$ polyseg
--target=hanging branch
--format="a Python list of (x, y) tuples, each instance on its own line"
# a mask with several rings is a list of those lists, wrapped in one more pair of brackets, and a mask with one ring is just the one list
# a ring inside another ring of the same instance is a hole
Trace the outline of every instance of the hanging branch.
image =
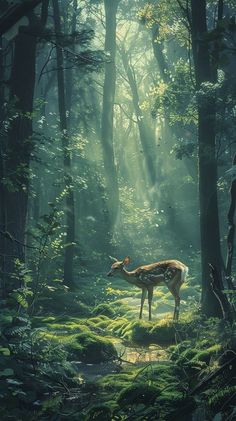
[[(6, 239), (12, 242), (14, 242), (19, 245), (24, 246), (22, 247), (33, 249), (40, 250), (39, 248), (35, 246), (31, 246), (24, 243), (15, 238), (9, 231), (4, 231), (0, 230), (0, 235), (1, 235)], [(4, 255), (3, 253), (2, 255)]]

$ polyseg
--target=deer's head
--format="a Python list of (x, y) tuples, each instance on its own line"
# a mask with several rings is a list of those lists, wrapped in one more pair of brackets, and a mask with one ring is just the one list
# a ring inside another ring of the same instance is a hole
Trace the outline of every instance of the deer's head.
[(113, 263), (111, 267), (111, 269), (107, 274), (107, 276), (111, 277), (112, 276), (119, 276), (120, 272), (121, 274), (123, 270), (125, 265), (128, 265), (130, 262), (130, 258), (131, 257), (127, 256), (121, 261), (118, 261), (117, 259), (110, 256), (109, 255), (110, 259), (114, 262)]

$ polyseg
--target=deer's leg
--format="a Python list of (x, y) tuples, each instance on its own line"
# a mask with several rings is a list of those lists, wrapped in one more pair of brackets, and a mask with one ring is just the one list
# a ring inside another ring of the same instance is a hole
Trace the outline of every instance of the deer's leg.
[(179, 294), (176, 292), (172, 295), (174, 295), (175, 303), (174, 315), (173, 320), (178, 321), (179, 316), (180, 300)]
[(147, 293), (147, 289), (146, 288), (142, 288), (141, 304), (140, 310), (139, 319), (142, 319), (143, 306), (146, 298)]
[(180, 295), (179, 297), (180, 284), (181, 276), (178, 272), (174, 277), (171, 282), (172, 283), (168, 285), (168, 287), (173, 296), (175, 301), (175, 305), (173, 319), (174, 321), (178, 321), (179, 316), (180, 300)]
[(151, 308), (152, 304), (153, 292), (153, 287), (149, 288), (148, 289), (148, 297), (149, 313), (149, 322), (151, 319)]

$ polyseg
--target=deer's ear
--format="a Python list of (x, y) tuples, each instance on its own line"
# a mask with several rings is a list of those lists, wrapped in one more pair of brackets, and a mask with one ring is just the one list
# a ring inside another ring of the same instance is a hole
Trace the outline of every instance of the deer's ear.
[(126, 265), (128, 265), (130, 262), (130, 258), (131, 257), (127, 256), (123, 259), (123, 264)]
[(115, 258), (111, 256), (108, 257), (114, 262), (118, 262), (119, 261)]

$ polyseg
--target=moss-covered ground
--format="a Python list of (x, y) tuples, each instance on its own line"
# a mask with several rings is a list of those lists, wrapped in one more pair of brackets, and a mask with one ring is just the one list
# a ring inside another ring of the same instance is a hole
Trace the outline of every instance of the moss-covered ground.
[[(64, 302), (61, 293), (47, 296), (47, 306), (39, 302), (37, 314), (29, 319), (23, 317), (13, 320), (10, 315), (4, 314), (2, 333), (7, 342), (1, 349), (0, 385), (6, 388), (0, 396), (4, 414), (11, 414), (9, 405), (18, 406), (17, 419), (44, 420), (113, 421), (118, 420), (192, 420), (193, 414), (201, 408), (203, 420), (212, 420), (218, 413), (221, 417), (230, 415), (236, 402), (235, 367), (227, 364), (227, 352), (230, 335), (227, 331), (227, 342), (223, 334), (230, 326), (225, 326), (218, 320), (205, 320), (198, 315), (197, 307), (199, 292), (193, 287), (185, 286), (179, 322), (172, 323), (173, 299), (163, 287), (155, 291), (154, 302), (153, 320), (148, 322), (146, 308), (143, 320), (138, 320), (140, 293), (137, 289), (126, 289), (118, 283), (112, 286), (101, 279), (93, 281), (85, 279), (78, 292), (64, 294)], [(22, 371), (22, 361), (27, 361), (26, 369)], [(56, 310), (52, 304), (52, 300), (56, 301)], [(61, 302), (61, 312), (57, 310)], [(225, 364), (225, 370), (220, 368)], [(20, 346), (18, 340), (21, 336)]]

